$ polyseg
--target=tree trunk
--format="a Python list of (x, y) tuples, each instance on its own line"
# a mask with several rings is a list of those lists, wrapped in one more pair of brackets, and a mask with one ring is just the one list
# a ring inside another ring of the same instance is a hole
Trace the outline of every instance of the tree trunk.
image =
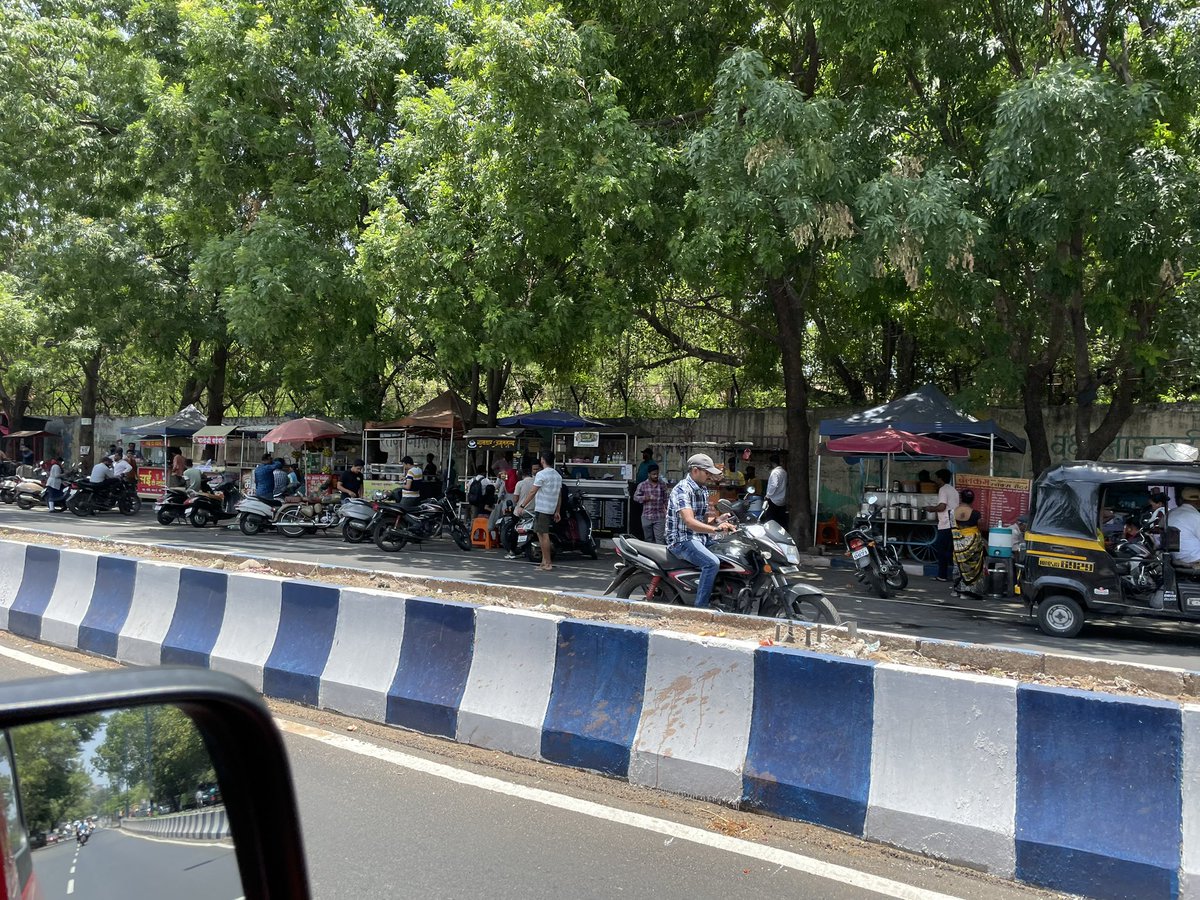
[(214, 348), (211, 359), (211, 365), (207, 380), (207, 408), (206, 423), (210, 425), (222, 425), (226, 405), (225, 398), (227, 372), (230, 350), (229, 340), (225, 338), (218, 342)]
[(808, 418), (808, 387), (803, 367), (803, 347), (806, 328), (805, 301), (809, 286), (797, 288), (787, 278), (771, 280), (768, 284), (768, 292), (774, 306), (781, 356), (785, 394), (785, 421), (787, 444), (788, 502), (790, 530), (801, 547), (810, 547), (812, 542), (810, 473), (811, 469), (811, 430)]
[(487, 418), (489, 427), (495, 427), (497, 422), (502, 398), (511, 370), (511, 363), (506, 362), (501, 367), (489, 369), (486, 374), (487, 383), (486, 390)]
[(16, 431), (25, 430), (25, 418), (30, 405), (33, 386), (32, 381), (25, 381), (18, 384), (15, 389), (11, 401), (11, 407), (8, 411), (10, 431)]
[(1035, 478), (1051, 464), (1050, 451), (1043, 410), (1043, 406), (1047, 393), (1047, 384), (1051, 367), (1044, 362), (1039, 362), (1028, 366), (1021, 392), (1025, 416), (1025, 428), (1032, 465), (1033, 474)]
[(97, 409), (100, 371), (103, 351), (98, 349), (92, 356), (83, 362), (83, 382), (81, 398), (80, 448), (87, 447), (87, 453), (81, 453), (80, 461), (86, 470), (90, 470), (97, 456), (94, 444), (95, 434), (95, 418)]
[(202, 345), (200, 338), (193, 337), (190, 342), (186, 359), (187, 364), (190, 370), (182, 390), (179, 409), (183, 409), (190, 405), (199, 403), (204, 387), (204, 385), (198, 374), (199, 355)]

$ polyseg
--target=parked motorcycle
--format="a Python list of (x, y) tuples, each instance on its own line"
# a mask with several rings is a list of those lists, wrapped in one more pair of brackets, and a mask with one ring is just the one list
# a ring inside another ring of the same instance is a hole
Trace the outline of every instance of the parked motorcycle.
[(379, 503), (386, 499), (386, 494), (377, 491), (373, 502), (360, 498), (351, 498), (344, 502), (340, 509), (342, 535), (344, 540), (350, 543), (360, 543), (371, 538), (379, 515)]
[[(598, 541), (593, 533), (591, 517), (587, 510), (580, 491), (568, 491), (563, 500), (561, 517), (554, 525), (550, 533), (552, 553), (555, 557), (564, 552), (580, 552), (592, 559), (598, 558)], [(530, 562), (540, 562), (543, 557), (540, 542), (533, 530), (534, 516), (527, 508), (515, 524), (516, 532), (517, 553), (523, 552)]]
[(339, 505), (336, 501), (332, 502), (311, 501), (306, 499), (299, 503), (285, 505), (275, 522), (275, 529), (287, 537), (300, 537), (307, 533), (312, 533), (342, 526)]
[(154, 505), (154, 509), (158, 523), (165, 526), (170, 525), (177, 519), (183, 518), (186, 510), (186, 505), (189, 498), (189, 491), (184, 487), (172, 486), (166, 488), (161, 500)]
[(237, 479), (228, 476), (224, 481), (215, 487), (201, 493), (195, 493), (184, 501), (184, 518), (194, 527), (200, 528), (212, 523), (218, 523), (223, 520), (238, 517), (237, 503), (243, 498)]
[(10, 505), (16, 501), (16, 489), (22, 480), (13, 474), (0, 479), (0, 501)]
[[(855, 566), (855, 578), (866, 585), (881, 598), (888, 598), (893, 591), (903, 590), (908, 584), (908, 574), (904, 569), (896, 546), (885, 541), (882, 535), (875, 530), (870, 516), (858, 516), (855, 521), (854, 526), (845, 533), (844, 542), (848, 553)], [(873, 513), (878, 501), (878, 497), (868, 496), (867, 501)]]
[[(728, 612), (836, 624), (842, 622), (837, 610), (818, 588), (789, 578), (799, 571), (799, 551), (788, 532), (777, 522), (741, 522), (732, 504), (722, 499), (717, 507), (738, 521), (737, 530), (717, 537), (708, 547), (721, 561), (709, 602), (712, 607)], [(700, 571), (692, 564), (671, 554), (666, 546), (621, 535), (614, 542), (619, 559), (614, 576), (604, 593), (624, 598), (694, 606)]]
[(379, 504), (379, 517), (374, 527), (373, 538), (378, 547), (387, 552), (396, 552), (410, 542), (418, 543), (435, 538), (447, 531), (461, 550), (468, 551), (472, 548), (468, 527), (458, 516), (450, 499), (444, 497), (427, 499), (411, 509), (395, 502), (383, 502)]
[(137, 493), (137, 487), (135, 483), (114, 479), (109, 479), (101, 483), (94, 483), (86, 479), (74, 479), (69, 482), (71, 488), (67, 500), (67, 508), (77, 516), (84, 517), (116, 508), (123, 514), (130, 516), (134, 515), (141, 509), (141, 500)]

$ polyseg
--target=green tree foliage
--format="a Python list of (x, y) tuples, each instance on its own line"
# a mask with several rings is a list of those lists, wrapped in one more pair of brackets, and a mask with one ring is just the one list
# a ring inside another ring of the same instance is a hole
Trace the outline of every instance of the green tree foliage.
[(118, 789), (141, 785), (150, 793), (149, 799), (156, 804), (166, 804), (177, 810), (201, 783), (215, 780), (210, 758), (200, 733), (187, 715), (175, 707), (160, 706), (118, 711), (106, 718), (104, 737), (95, 753), (95, 767)]
[(90, 788), (90, 780), (83, 767), (82, 747), (95, 733), (100, 724), (99, 716), (86, 716), (73, 719), (44, 722), (16, 728), (11, 731), (17, 775), (26, 822), (31, 830), (49, 830), (62, 821), (85, 799)]

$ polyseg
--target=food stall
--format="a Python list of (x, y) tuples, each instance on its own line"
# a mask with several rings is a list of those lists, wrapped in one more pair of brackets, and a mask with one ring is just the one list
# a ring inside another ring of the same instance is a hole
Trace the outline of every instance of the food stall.
[(244, 491), (252, 491), (254, 466), (258, 465), (265, 450), (261, 437), (274, 426), (268, 425), (207, 425), (192, 435), (192, 458), (202, 470), (213, 475), (235, 476)]
[(292, 460), (301, 470), (306, 493), (317, 493), (333, 473), (347, 468), (358, 454), (361, 435), (347, 432), (341, 425), (310, 417), (287, 420), (266, 433), (261, 440), (272, 455)]
[(455, 442), (464, 435), (464, 412), (470, 408), (452, 391), (446, 391), (408, 416), (385, 423), (370, 422), (364, 426), (361, 457), (367, 461), (364, 471), (364, 488), (367, 496), (376, 491), (389, 491), (399, 487), (404, 475), (404, 467), (400, 462), (406, 455), (423, 464), (427, 454), (433, 453), (439, 469), (441, 487), (447, 488), (446, 477), (452, 467)]
[(562, 431), (554, 434), (554, 452), (566, 489), (580, 491), (596, 532), (625, 533), (630, 528), (630, 487), (636, 472), (636, 465), (630, 460), (633, 436), (628, 432), (600, 429)]
[(172, 448), (182, 452), (191, 447), (191, 437), (207, 424), (205, 415), (192, 404), (171, 417), (142, 425), (121, 429), (122, 439), (133, 439), (145, 462), (138, 466), (138, 495), (145, 499), (158, 499), (165, 492)]

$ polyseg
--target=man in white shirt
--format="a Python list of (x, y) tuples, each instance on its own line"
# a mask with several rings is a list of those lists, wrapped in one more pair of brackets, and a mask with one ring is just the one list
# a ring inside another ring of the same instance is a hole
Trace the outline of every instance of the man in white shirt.
[(759, 521), (776, 521), (786, 530), (789, 524), (788, 495), (788, 477), (779, 453), (775, 453), (770, 456), (769, 460), (773, 467), (769, 475), (765, 496), (764, 510)]
[(89, 477), (89, 482), (95, 484), (103, 484), (108, 478), (113, 477), (113, 471), (109, 465), (109, 459), (106, 455), (94, 465)]
[(949, 580), (949, 571), (953, 550), (953, 512), (960, 504), (959, 494), (952, 484), (952, 473), (944, 468), (938, 470), (934, 475), (935, 482), (938, 486), (937, 505), (926, 508), (937, 514), (937, 530), (934, 545), (934, 550), (938, 568), (935, 580), (945, 582)]
[(533, 502), (535, 515), (534, 530), (538, 537), (542, 553), (542, 561), (538, 568), (542, 571), (550, 571), (552, 567), (551, 560), (551, 531), (555, 523), (561, 519), (560, 513), (562, 486), (562, 478), (554, 467), (554, 456), (552, 451), (544, 449), (540, 455), (541, 469), (534, 478), (534, 484), (516, 510), (517, 514)]
[(506, 559), (516, 559), (517, 537), (515, 527), (516, 510), (522, 507), (534, 485), (535, 477), (541, 468), (539, 462), (535, 460), (525, 471), (524, 476), (515, 486), (512, 497), (513, 501), (514, 517), (511, 521), (512, 525), (501, 538), (506, 550)]
[(133, 470), (133, 465), (123, 457), (119, 457), (114, 463), (113, 468), (113, 477), (124, 479), (125, 476)]
[(1179, 565), (1191, 567), (1200, 567), (1200, 512), (1197, 508), (1197, 504), (1200, 500), (1200, 488), (1186, 487), (1179, 491), (1179, 505), (1167, 513), (1167, 525), (1179, 530), (1179, 551), (1173, 554), (1172, 561)]

